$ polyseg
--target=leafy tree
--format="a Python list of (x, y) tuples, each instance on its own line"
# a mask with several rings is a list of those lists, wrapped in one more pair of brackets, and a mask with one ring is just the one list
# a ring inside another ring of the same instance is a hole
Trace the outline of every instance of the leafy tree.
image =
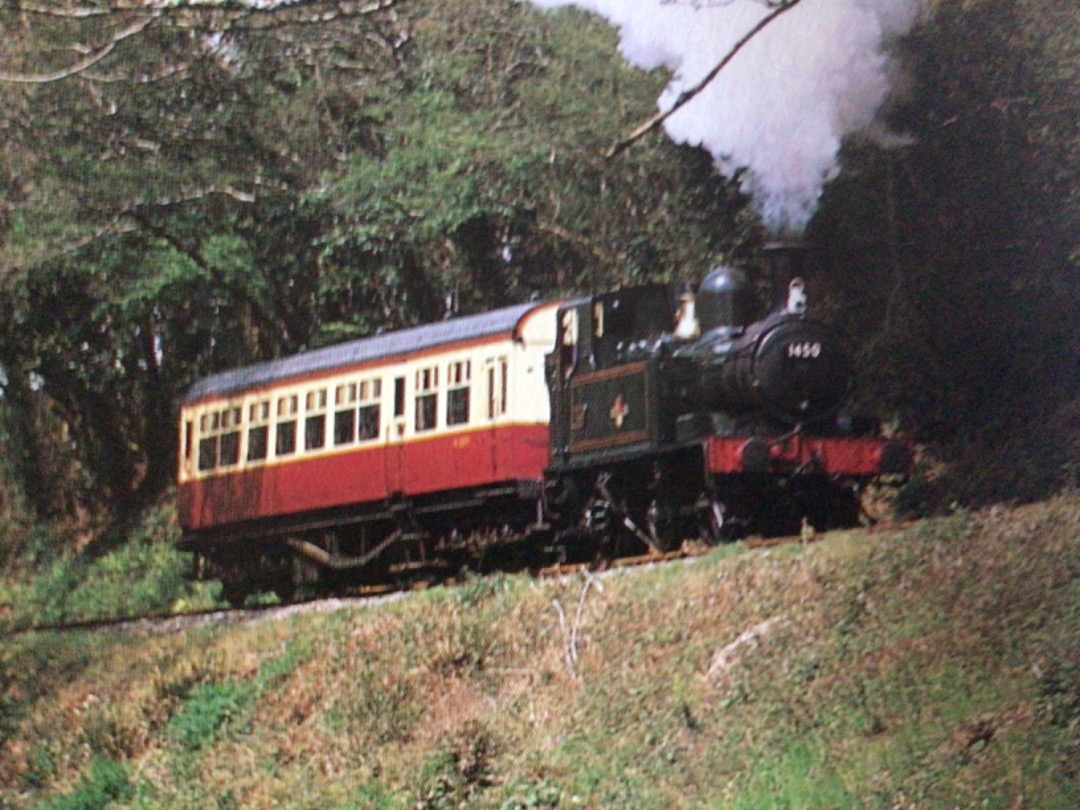
[[(304, 345), (315, 324), (318, 210), (301, 204), (301, 195), (346, 147), (362, 139), (360, 75), (376, 81), (399, 66), (385, 54), (399, 35), (391, 12), (379, 6), (350, 8), (317, 2), (286, 9), (227, 7), (114, 8), (60, 4), (0, 9), (0, 32), (17, 45), (6, 52), (0, 75), (1, 119), (8, 147), (0, 171), (0, 307), (6, 316), (0, 331), (0, 361), (9, 382), (4, 395), (29, 429), (24, 442), (28, 476), (65, 482), (60, 487), (29, 486), (40, 512), (70, 511), (71, 499), (122, 508), (159, 490), (173, 475), (175, 399), (193, 375)], [(68, 448), (67, 460), (50, 465), (45, 446)]]
[(615, 162), (601, 156), (615, 135), (650, 109), (663, 78), (630, 71), (614, 53), (614, 32), (577, 11), (549, 15), (509, 0), (348, 3), (305, 0), (261, 9), (239, 4), (27, 4), (0, 8), (0, 32), (12, 45), (0, 59), (0, 119), (7, 145), (0, 164), (0, 362), (6, 374), (5, 402), (22, 423), (22, 467), (28, 491), (41, 514), (127, 509), (160, 491), (173, 476), (175, 400), (194, 376), (374, 329), (440, 317), (448, 292), (468, 311), (524, 298), (537, 289), (549, 295), (680, 273), (696, 277), (718, 253), (748, 253), (755, 223), (732, 185), (717, 178), (704, 154), (654, 138)]

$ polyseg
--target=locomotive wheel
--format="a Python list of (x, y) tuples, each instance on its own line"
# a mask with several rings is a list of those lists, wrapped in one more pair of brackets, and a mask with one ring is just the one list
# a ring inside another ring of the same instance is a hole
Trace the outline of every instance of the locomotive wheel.
[(680, 528), (682, 522), (672, 517), (670, 508), (665, 509), (654, 500), (647, 511), (646, 520), (647, 531), (657, 549), (661, 552), (672, 551), (684, 538)]
[(715, 545), (731, 538), (732, 529), (726, 518), (727, 508), (724, 503), (713, 497), (705, 496), (698, 502), (698, 520), (699, 534), (702, 540), (710, 545)]

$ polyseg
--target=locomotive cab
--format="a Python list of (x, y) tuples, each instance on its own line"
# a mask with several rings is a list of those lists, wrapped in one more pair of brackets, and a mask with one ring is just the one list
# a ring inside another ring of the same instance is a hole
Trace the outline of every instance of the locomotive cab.
[(547, 358), (547, 376), (552, 414), (551, 437), (553, 465), (572, 458), (574, 464), (583, 464), (595, 457), (632, 448), (650, 447), (665, 439), (671, 431), (660, 398), (662, 394), (660, 368), (667, 353), (666, 345), (676, 327), (677, 287), (664, 284), (651, 284), (627, 288), (567, 303), (557, 311), (558, 327), (555, 349)]

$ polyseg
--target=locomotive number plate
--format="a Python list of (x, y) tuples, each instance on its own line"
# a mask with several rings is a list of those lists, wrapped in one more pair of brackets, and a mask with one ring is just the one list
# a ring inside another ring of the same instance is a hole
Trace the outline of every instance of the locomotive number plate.
[(818, 358), (822, 352), (822, 346), (820, 342), (814, 341), (806, 341), (789, 343), (787, 347), (787, 354), (788, 358), (809, 359)]

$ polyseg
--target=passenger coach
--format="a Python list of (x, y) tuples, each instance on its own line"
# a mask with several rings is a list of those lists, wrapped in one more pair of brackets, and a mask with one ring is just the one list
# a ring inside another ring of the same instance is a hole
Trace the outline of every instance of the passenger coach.
[[(201, 552), (225, 583), (248, 589), (298, 579), (294, 570), (253, 572), (245, 541), (280, 538), (285, 559), (308, 559), (323, 569), (361, 567), (393, 541), (418, 530), (417, 520), (453, 510), (455, 528), (468, 529), (470, 511), (490, 517), (493, 510), (505, 510), (508, 524), (519, 525), (521, 510), (535, 511), (549, 455), (549, 402), (544, 375), (544, 359), (555, 341), (555, 304), (531, 303), (358, 340), (212, 376), (196, 383), (182, 400), (179, 508), (185, 546)], [(423, 555), (422, 543), (412, 553)]]

